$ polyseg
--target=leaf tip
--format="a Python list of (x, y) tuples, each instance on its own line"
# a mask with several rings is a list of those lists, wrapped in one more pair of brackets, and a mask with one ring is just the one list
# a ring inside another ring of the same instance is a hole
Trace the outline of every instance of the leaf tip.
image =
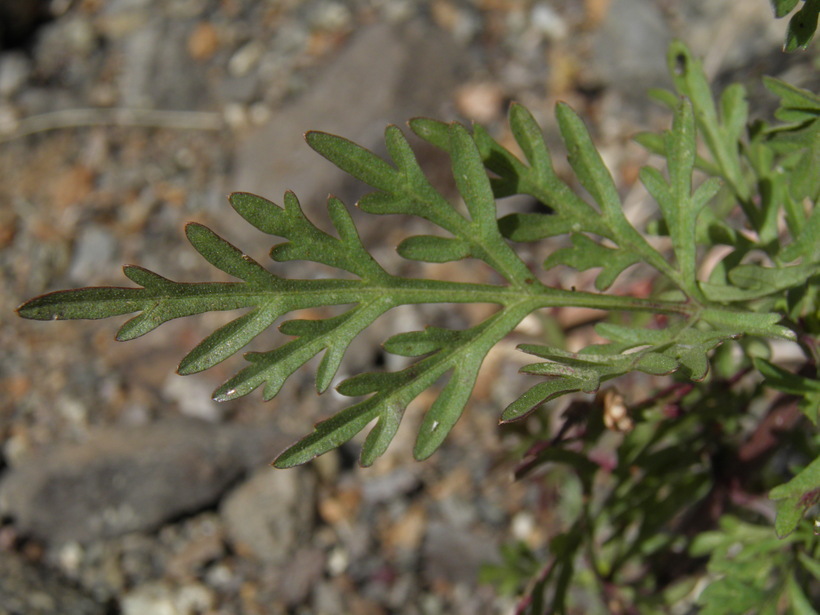
[(307, 454), (304, 451), (292, 450), (299, 445), (300, 441), (289, 447), (277, 456), (271, 464), (274, 467), (278, 469), (289, 469), (297, 466), (306, 464), (319, 456), (319, 453)]
[(209, 230), (205, 226), (199, 223), (195, 222), (189, 222), (185, 224), (184, 231), (187, 238), (193, 243), (196, 239), (197, 235)]
[(228, 196), (228, 200), (229, 204), (236, 209), (237, 207), (241, 205), (241, 202), (249, 197), (255, 196), (249, 193), (240, 191), (233, 191)]
[(37, 297), (24, 302), (18, 306), (15, 310), (16, 316), (26, 319), (36, 319), (32, 305), (37, 301)]
[(303, 138), (310, 147), (315, 150), (315, 144), (324, 138), (331, 137), (335, 137), (335, 135), (331, 135), (327, 132), (315, 130), (309, 130), (303, 133)]

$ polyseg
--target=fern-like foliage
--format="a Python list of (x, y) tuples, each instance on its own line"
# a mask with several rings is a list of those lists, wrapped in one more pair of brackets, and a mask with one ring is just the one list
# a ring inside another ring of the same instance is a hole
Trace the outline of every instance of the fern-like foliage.
[[(532, 114), (520, 104), (511, 106), (508, 123), (524, 157), (520, 159), (481, 128), (417, 118), (408, 124), (413, 133), (450, 153), (454, 180), (466, 207), (455, 207), (428, 181), (400, 127), (388, 126), (385, 135), (389, 161), (339, 136), (316, 132), (307, 133), (308, 146), (375, 190), (358, 201), (360, 210), (374, 215), (403, 214), (427, 219), (437, 234), (409, 236), (396, 249), (406, 259), (436, 263), (478, 258), (498, 273), (501, 284), (485, 284), (402, 277), (388, 273), (363, 246), (346, 205), (332, 197), (326, 205), (336, 234), (325, 233), (306, 217), (295, 194), (287, 193), (281, 206), (246, 192), (232, 194), (229, 201), (238, 214), (261, 231), (285, 240), (270, 251), (273, 261), (308, 260), (347, 272), (338, 279), (288, 279), (269, 270), (203, 226), (192, 224), (185, 229), (189, 242), (208, 262), (240, 281), (229, 283), (181, 283), (138, 267), (125, 267), (125, 275), (139, 287), (79, 289), (52, 293), (31, 300), (18, 309), (21, 317), (44, 320), (110, 317), (137, 312), (117, 333), (120, 340), (137, 338), (169, 320), (213, 310), (247, 310), (241, 316), (211, 334), (181, 360), (179, 374), (201, 372), (237, 353), (259, 334), (291, 311), (330, 305), (349, 306), (342, 314), (322, 320), (286, 320), (278, 328), (295, 339), (267, 352), (245, 354), (246, 366), (213, 393), (216, 400), (235, 399), (260, 387), (266, 400), (276, 395), (287, 378), (314, 356), (323, 355), (315, 381), (319, 393), (330, 387), (350, 342), (379, 316), (401, 305), (429, 303), (491, 303), (499, 309), (484, 321), (463, 331), (434, 328), (397, 334), (384, 342), (386, 352), (417, 359), (404, 370), (358, 374), (336, 385), (339, 394), (362, 399), (343, 409), (279, 456), (274, 464), (282, 468), (303, 463), (345, 442), (373, 423), (362, 448), (361, 463), (368, 466), (388, 448), (409, 403), (427, 389), (445, 382), (421, 424), (414, 453), (419, 460), (434, 453), (465, 409), (485, 355), (530, 313), (546, 308), (571, 306), (666, 315), (664, 329), (601, 324), (597, 331), (610, 342), (575, 353), (533, 343), (520, 348), (540, 360), (523, 371), (545, 378), (504, 409), (502, 421), (518, 420), (553, 398), (575, 391), (595, 392), (604, 381), (635, 371), (703, 380), (709, 369), (709, 352), (723, 342), (749, 335), (796, 340), (795, 322), (811, 291), (796, 292), (787, 305), (771, 297), (818, 275), (820, 217), (804, 208), (804, 186), (816, 198), (818, 176), (803, 172), (800, 186), (778, 180), (776, 174), (816, 161), (817, 108), (806, 106), (803, 92), (772, 80), (771, 88), (786, 100), (785, 112), (793, 123), (788, 129), (760, 128), (742, 152), (739, 138), (747, 122), (743, 91), (731, 88), (723, 94), (718, 114), (701, 69), (679, 44), (669, 54), (679, 93), (658, 95), (674, 109), (672, 127), (663, 134), (642, 137), (643, 144), (666, 157), (667, 173), (645, 167), (639, 177), (659, 206), (651, 231), (670, 237), (670, 253), (653, 248), (648, 229), (635, 227), (625, 216), (616, 186), (580, 117), (565, 104), (558, 104), (556, 118), (575, 176), (592, 200), (586, 200), (555, 172), (550, 151)], [(512, 244), (568, 234), (572, 244), (550, 254), (543, 267), (600, 268), (593, 293), (545, 286), (514, 250)], [(667, 290), (663, 296), (638, 298), (605, 293), (623, 269), (639, 263), (654, 268)], [(758, 203), (750, 192), (741, 153), (779, 186), (778, 204)], [(514, 214), (498, 219), (495, 199), (525, 193), (549, 207), (551, 213)], [(765, 264), (747, 263), (744, 256), (763, 246), (768, 254), (779, 233), (777, 211), (782, 201), (791, 240)], [(704, 246), (725, 242), (735, 250), (705, 280), (698, 277)], [(755, 236), (730, 226), (722, 210), (728, 200), (740, 203)], [(784, 157), (778, 166), (757, 151), (755, 139), (780, 142)], [(696, 133), (701, 132), (712, 159), (698, 156)], [(714, 176), (699, 184), (692, 179), (697, 168)]]
[(699, 612), (705, 615), (744, 615), (748, 613), (774, 613), (780, 611), (804, 614), (817, 613), (812, 604), (811, 586), (820, 578), (820, 563), (816, 557), (816, 537), (806, 526), (783, 541), (772, 535), (770, 528), (746, 523), (735, 517), (727, 515), (720, 520), (719, 530), (701, 533), (691, 546), (692, 554), (700, 557), (709, 556), (708, 571), (713, 580), (698, 597)]

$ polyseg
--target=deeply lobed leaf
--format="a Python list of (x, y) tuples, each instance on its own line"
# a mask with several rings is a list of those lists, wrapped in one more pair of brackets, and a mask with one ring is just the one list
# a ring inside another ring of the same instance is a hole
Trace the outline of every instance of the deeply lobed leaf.
[[(417, 360), (399, 372), (359, 374), (338, 384), (338, 393), (365, 398), (318, 425), (313, 433), (281, 455), (276, 465), (288, 466), (303, 462), (346, 441), (372, 423), (362, 451), (362, 463), (370, 464), (388, 447), (408, 404), (430, 387), (442, 386), (422, 422), (414, 453), (417, 458), (428, 458), (440, 445), (466, 406), (485, 355), (529, 313), (543, 308), (575, 306), (610, 311), (640, 311), (671, 316), (673, 324), (660, 330), (599, 325), (599, 332), (611, 342), (574, 354), (544, 345), (521, 346), (545, 361), (525, 367), (524, 372), (546, 378), (505, 409), (502, 421), (516, 420), (553, 398), (573, 391), (594, 392), (606, 381), (634, 370), (657, 375), (675, 372), (695, 381), (707, 376), (710, 351), (727, 340), (749, 335), (795, 339), (772, 304), (751, 305), (817, 276), (817, 215), (804, 215), (793, 203), (786, 218), (802, 232), (779, 253), (773, 268), (743, 262), (743, 252), (759, 246), (724, 223), (710, 207), (720, 187), (715, 179), (693, 187), (694, 169), (717, 169), (743, 199), (737, 142), (747, 121), (745, 95), (741, 88), (727, 88), (716, 107), (698, 63), (678, 43), (669, 51), (678, 89), (689, 98), (660, 95), (674, 110), (673, 126), (662, 137), (645, 141), (668, 158), (668, 174), (644, 168), (640, 178), (658, 203), (658, 225), (672, 240), (673, 259), (655, 248), (624, 214), (616, 185), (582, 120), (567, 106), (559, 103), (555, 114), (574, 174), (593, 200), (589, 203), (556, 174), (549, 149), (530, 111), (518, 104), (510, 106), (510, 128), (524, 158), (520, 159), (481, 128), (418, 118), (409, 122), (412, 132), (450, 153), (454, 179), (467, 211), (455, 207), (430, 184), (400, 128), (391, 125), (384, 131), (389, 161), (342, 137), (311, 131), (305, 136), (310, 147), (375, 190), (361, 198), (357, 206), (367, 213), (415, 215), (438, 227), (436, 233), (406, 237), (396, 249), (406, 259), (439, 263), (475, 258), (492, 267), (503, 282), (498, 285), (405, 278), (392, 275), (376, 262), (362, 243), (346, 205), (331, 196), (326, 204), (334, 232), (323, 231), (307, 218), (295, 194), (285, 193), (282, 207), (257, 195), (233, 193), (231, 206), (254, 227), (284, 240), (273, 247), (269, 256), (278, 263), (301, 259), (328, 265), (355, 277), (307, 280), (280, 278), (202, 225), (187, 226), (187, 239), (207, 261), (240, 282), (183, 284), (138, 267), (126, 267), (125, 273), (139, 288), (87, 288), (48, 294), (20, 306), (19, 315), (34, 319), (97, 318), (140, 312), (120, 328), (118, 339), (133, 339), (174, 318), (215, 310), (246, 310), (206, 338), (179, 363), (181, 375), (202, 371), (238, 353), (287, 313), (306, 308), (346, 306), (341, 314), (318, 320), (293, 319), (280, 324), (280, 332), (294, 338), (271, 350), (245, 354), (246, 365), (213, 393), (216, 400), (234, 399), (261, 387), (265, 400), (276, 395), (290, 375), (315, 356), (322, 355), (315, 383), (319, 393), (329, 389), (351, 342), (378, 317), (397, 306), (420, 303), (493, 303), (499, 311), (463, 332), (436, 328), (399, 334), (385, 341), (385, 351)], [(543, 263), (546, 269), (562, 264), (578, 269), (601, 268), (595, 288), (605, 291), (625, 269), (640, 262), (652, 267), (678, 291), (674, 299), (624, 297), (546, 287), (506, 241), (530, 241), (563, 234), (571, 235), (571, 245), (552, 252)], [(737, 252), (719, 264), (708, 281), (698, 280), (699, 256), (697, 240), (726, 240)], [(496, 197), (527, 193), (546, 205), (548, 213), (515, 213), (497, 220)], [(774, 84), (790, 120), (801, 122), (814, 100), (800, 92)], [(750, 212), (761, 237), (775, 228), (777, 219), (766, 206)], [(803, 156), (802, 145), (793, 145), (781, 134), (763, 132), (761, 138), (779, 139), (786, 156)], [(712, 155), (711, 162), (696, 155), (696, 130), (701, 129)], [(813, 185), (808, 178), (789, 192), (795, 204)], [(767, 155), (757, 152), (757, 167), (767, 167)]]

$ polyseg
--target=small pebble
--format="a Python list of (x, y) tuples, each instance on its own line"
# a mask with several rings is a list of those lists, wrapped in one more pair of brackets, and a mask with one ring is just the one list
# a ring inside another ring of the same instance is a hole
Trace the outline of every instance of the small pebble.
[(543, 2), (538, 2), (532, 9), (530, 15), (530, 22), (532, 27), (546, 36), (549, 40), (561, 40), (565, 38), (569, 32), (569, 28), (565, 20), (548, 4)]
[(0, 97), (6, 98), (15, 95), (25, 84), (30, 75), (32, 64), (28, 57), (21, 52), (8, 52), (0, 54)]
[(197, 61), (205, 61), (212, 57), (219, 47), (219, 36), (216, 28), (210, 23), (204, 22), (197, 25), (189, 37), (187, 42), (188, 52), (193, 59)]
[(503, 90), (495, 83), (482, 82), (462, 86), (456, 93), (456, 105), (460, 113), (471, 120), (484, 124), (496, 121), (503, 115), (505, 98)]
[(264, 45), (258, 41), (251, 41), (239, 49), (229, 60), (228, 69), (230, 75), (234, 77), (240, 77), (246, 75), (258, 62), (265, 50)]

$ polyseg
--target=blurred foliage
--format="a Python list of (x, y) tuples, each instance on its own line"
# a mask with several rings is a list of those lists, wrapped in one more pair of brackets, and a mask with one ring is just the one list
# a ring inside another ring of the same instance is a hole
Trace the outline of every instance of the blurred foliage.
[(789, 21), (783, 50), (789, 52), (805, 49), (811, 41), (817, 28), (818, 18), (820, 11), (820, 0), (771, 0), (777, 18), (782, 18), (793, 12), (800, 1), (803, 5), (793, 14)]
[[(820, 327), (817, 276), (820, 215), (814, 210), (820, 188), (820, 98), (812, 93), (766, 77), (765, 86), (781, 100), (773, 124), (748, 121), (744, 89), (738, 85), (729, 86), (715, 103), (699, 63), (678, 43), (668, 53), (676, 92), (654, 91), (653, 96), (674, 110), (681, 96), (691, 99), (706, 152), (695, 163), (707, 176), (720, 178), (724, 184), (711, 205), (717, 213), (700, 216), (695, 232), (700, 251), (723, 245), (732, 248), (699, 287), (710, 301), (737, 301), (786, 314), (796, 333), (802, 356), (788, 368), (775, 364), (771, 345), (758, 335), (726, 342), (714, 351), (711, 370), (701, 382), (687, 382), (678, 371), (671, 386), (618, 412), (630, 416), (628, 431), (615, 442), (603, 423), (611, 409), (603, 395), (594, 403), (574, 402), (561, 417), (560, 428), (541, 420), (535, 437), (523, 428), (517, 434), (527, 444), (517, 476), (565, 477), (571, 471), (583, 487), (582, 505), (562, 496), (566, 478), (560, 478), (558, 507), (574, 520), (539, 553), (517, 546), (521, 563), (486, 566), (483, 578), (505, 592), (522, 595), (515, 613), (614, 613), (813, 614), (820, 601), (820, 435), (817, 430), (820, 387), (818, 376), (818, 334)], [(656, 154), (668, 157), (672, 149), (659, 135), (643, 134), (636, 139)], [(597, 325), (600, 332), (612, 339), (611, 325)], [(658, 235), (671, 235), (662, 222), (654, 226)], [(533, 572), (531, 561), (545, 562)]]

